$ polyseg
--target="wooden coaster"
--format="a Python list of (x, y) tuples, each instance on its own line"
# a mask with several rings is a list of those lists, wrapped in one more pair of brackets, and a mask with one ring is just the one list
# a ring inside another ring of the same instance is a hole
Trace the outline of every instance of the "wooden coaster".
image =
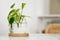
[(9, 36), (12, 37), (28, 37), (30, 35), (27, 33), (20, 33), (22, 34), (16, 33), (10, 33)]

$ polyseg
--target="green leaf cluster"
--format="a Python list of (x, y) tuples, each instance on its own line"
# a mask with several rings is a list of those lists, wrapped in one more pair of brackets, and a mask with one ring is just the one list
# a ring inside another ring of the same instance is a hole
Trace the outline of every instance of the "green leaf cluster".
[(15, 3), (13, 3), (10, 8), (11, 8), (11, 10), (8, 15), (8, 21), (11, 26), (12, 26), (12, 25), (15, 21), (17, 25), (18, 28), (20, 23), (21, 25), (23, 21), (23, 20), (26, 16), (21, 13), (21, 10), (22, 8), (22, 13), (24, 8), (26, 4), (27, 3), (22, 3), (22, 5), (21, 9), (20, 8), (16, 9), (14, 9)]

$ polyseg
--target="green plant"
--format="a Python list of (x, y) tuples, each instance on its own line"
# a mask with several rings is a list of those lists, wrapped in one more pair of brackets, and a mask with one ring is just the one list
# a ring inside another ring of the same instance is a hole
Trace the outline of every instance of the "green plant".
[(22, 3), (22, 4), (21, 8), (16, 9), (15, 7), (14, 9), (15, 4), (16, 3), (12, 4), (10, 8), (11, 8), (11, 10), (8, 15), (8, 21), (11, 26), (11, 30), (12, 28), (12, 26), (14, 22), (18, 25), (17, 26), (18, 28), (20, 23), (21, 25), (23, 21), (26, 16), (22, 14), (23, 12), (24, 6), (25, 8), (26, 3)]

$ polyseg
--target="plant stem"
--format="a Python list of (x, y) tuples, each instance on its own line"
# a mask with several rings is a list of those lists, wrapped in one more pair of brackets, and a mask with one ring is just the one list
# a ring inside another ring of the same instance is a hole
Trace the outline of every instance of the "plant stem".
[(12, 27), (12, 23), (11, 25), (11, 29), (14, 29)]
[(11, 23), (10, 32), (11, 33), (13, 33), (13, 30), (12, 25)]
[(19, 23), (17, 23), (17, 27), (19, 28)]

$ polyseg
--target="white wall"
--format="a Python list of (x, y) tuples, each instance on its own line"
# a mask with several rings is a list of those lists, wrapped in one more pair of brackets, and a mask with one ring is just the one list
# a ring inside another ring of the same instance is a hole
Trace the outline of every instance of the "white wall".
[[(27, 3), (27, 6), (25, 7), (24, 12), (25, 14), (32, 17), (33, 18), (28, 18), (28, 25), (30, 32), (31, 33), (35, 33), (39, 30), (37, 28), (41, 27), (42, 26), (38, 26), (38, 16), (43, 15), (45, 15), (45, 12), (47, 14), (49, 12), (46, 12), (49, 10), (45, 8), (47, 8), (46, 5), (46, 4), (49, 5), (45, 2), (47, 1), (48, 3), (48, 0), (22, 0)], [(17, 3), (19, 6), (19, 3), (23, 2), (20, 0), (1, 0), (0, 3), (0, 34), (3, 35), (8, 34), (9, 30), (9, 24), (8, 26), (7, 16), (10, 10), (10, 8), (9, 8), (12, 3)], [(46, 11), (44, 10), (48, 10)]]
[[(37, 14), (36, 12), (38, 18), (40, 16), (50, 15), (50, 10), (49, 12), (50, 8), (50, 0), (38, 0), (37, 3), (38, 4), (36, 8), (37, 10)], [(48, 19), (44, 20), (38, 19), (37, 22), (38, 22), (37, 25), (38, 26), (37, 31), (38, 33), (42, 33), (42, 29), (43, 31), (46, 25), (46, 20)], [(44, 21), (44, 22), (43, 23), (43, 21)]]

